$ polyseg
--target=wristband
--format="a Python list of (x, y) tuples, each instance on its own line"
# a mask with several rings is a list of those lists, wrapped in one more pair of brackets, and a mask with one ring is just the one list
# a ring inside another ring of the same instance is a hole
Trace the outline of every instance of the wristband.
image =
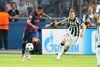
[(31, 24), (32, 27), (35, 25)]

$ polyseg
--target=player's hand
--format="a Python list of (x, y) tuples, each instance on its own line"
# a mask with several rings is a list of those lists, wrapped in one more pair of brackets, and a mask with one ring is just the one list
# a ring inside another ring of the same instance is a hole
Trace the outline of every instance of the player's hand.
[(57, 27), (58, 26), (58, 22), (56, 20), (54, 23), (54, 27)]
[(80, 33), (80, 37), (83, 38), (84, 34), (85, 33)]
[(51, 25), (49, 24), (47, 24), (46, 23), (45, 28), (47, 28)]
[(37, 30), (39, 28), (37, 26), (33, 26), (33, 28)]
[(92, 23), (90, 22), (92, 21), (88, 18), (87, 20), (86, 18), (86, 22)]

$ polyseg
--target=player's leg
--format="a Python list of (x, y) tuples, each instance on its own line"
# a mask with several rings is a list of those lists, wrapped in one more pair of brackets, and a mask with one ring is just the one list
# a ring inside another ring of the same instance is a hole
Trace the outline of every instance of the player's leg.
[(31, 34), (32, 40), (32, 42), (34, 46), (34, 52), (38, 51), (37, 50), (38, 45), (37, 47), (39, 41), (38, 36), (39, 38), (39, 33), (37, 32), (35, 32)]
[(60, 59), (61, 55), (65, 52), (67, 52), (70, 47), (77, 41), (78, 37), (74, 37), (73, 35), (70, 35), (69, 38), (68, 37), (66, 41), (68, 42), (66, 46), (65, 45), (64, 49), (62, 49), (61, 53), (60, 51), (57, 57), (58, 61)]
[(8, 49), (8, 31), (6, 30), (4, 30), (3, 33), (4, 40), (5, 48), (6, 49)]
[(96, 51), (97, 63), (98, 61), (97, 66), (98, 67), (100, 67), (100, 23), (97, 28), (98, 36), (98, 43)]
[(96, 51), (97, 63), (97, 67), (99, 67), (100, 65), (100, 46), (98, 47), (97, 47)]
[(2, 49), (2, 30), (0, 30), (0, 49)]
[(98, 45), (96, 51), (97, 61), (97, 63), (98, 61), (97, 66), (100, 67), (100, 29), (98, 28), (97, 27), (98, 31)]
[(64, 46), (66, 42), (67, 40), (68, 42), (68, 37), (66, 36), (65, 35), (61, 43), (60, 47), (60, 51), (57, 56), (56, 59), (59, 60), (64, 51), (65, 46), (64, 48)]
[(29, 40), (30, 34), (29, 32), (25, 32), (23, 35), (22, 48), (22, 59), (24, 60), (26, 56), (25, 51), (26, 53), (26, 47), (25, 49), (27, 42), (28, 38)]

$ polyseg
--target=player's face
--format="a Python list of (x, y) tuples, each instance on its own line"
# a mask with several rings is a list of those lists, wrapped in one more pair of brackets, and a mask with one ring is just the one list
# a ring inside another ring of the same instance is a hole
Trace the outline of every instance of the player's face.
[(70, 19), (73, 20), (75, 19), (75, 13), (73, 12), (72, 11), (69, 15)]
[(89, 9), (88, 10), (89, 15), (90, 14), (93, 13), (93, 9), (91, 8)]
[(44, 9), (39, 10), (41, 9), (37, 9), (36, 11), (39, 16), (43, 10)]
[(16, 4), (12, 4), (12, 9), (15, 9), (16, 8)]

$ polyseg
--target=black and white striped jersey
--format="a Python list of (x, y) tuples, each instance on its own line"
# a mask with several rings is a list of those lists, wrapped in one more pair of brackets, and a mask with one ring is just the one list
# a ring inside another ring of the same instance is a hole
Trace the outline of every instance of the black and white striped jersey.
[(80, 31), (81, 27), (82, 21), (76, 17), (74, 20), (70, 20), (70, 19), (69, 17), (66, 21), (68, 22), (68, 26), (70, 31), (72, 35), (77, 36), (79, 36)]

